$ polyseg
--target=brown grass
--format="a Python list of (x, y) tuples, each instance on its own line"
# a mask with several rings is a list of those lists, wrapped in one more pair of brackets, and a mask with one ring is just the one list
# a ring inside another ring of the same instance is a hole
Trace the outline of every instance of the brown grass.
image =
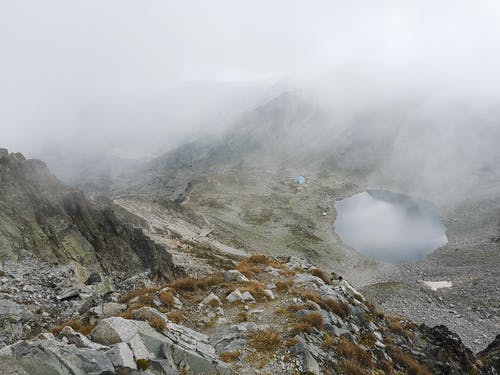
[(241, 263), (237, 265), (236, 269), (241, 272), (241, 273), (247, 277), (251, 277), (260, 272), (262, 270), (258, 267), (247, 263)]
[(285, 270), (280, 271), (279, 274), (286, 277), (292, 277), (296, 275), (298, 273), (294, 270), (285, 269)]
[(281, 340), (278, 332), (270, 328), (268, 329), (254, 330), (248, 334), (247, 338), (250, 346), (262, 352), (273, 352), (277, 350), (281, 344)]
[(213, 299), (208, 302), (208, 305), (213, 308), (219, 307), (221, 304), (220, 300), (216, 299)]
[(250, 281), (246, 283), (245, 282), (244, 286), (237, 288), (243, 293), (247, 291), (250, 292), (255, 299), (262, 302), (267, 300), (267, 297), (264, 292), (265, 288), (265, 287), (262, 283), (255, 281)]
[(174, 305), (175, 301), (174, 295), (172, 291), (170, 289), (169, 291), (163, 292), (158, 295), (158, 297), (161, 303), (166, 306), (168, 307), (172, 307)]
[(370, 374), (364, 368), (359, 366), (354, 359), (348, 359), (342, 361), (339, 366), (342, 374), (351, 375), (363, 375)]
[(330, 335), (326, 334), (325, 334), (323, 338), (323, 348), (327, 350), (331, 350), (334, 346), (334, 341), (332, 337)]
[(183, 291), (195, 291), (199, 288), (198, 280), (194, 278), (188, 277), (184, 278), (177, 279), (172, 281), (170, 285), (173, 289)]
[(236, 269), (246, 276), (250, 277), (258, 273), (262, 272), (264, 268), (271, 263), (271, 259), (266, 256), (262, 255), (252, 255), (246, 258), (245, 258), (237, 265)]
[(81, 318), (71, 318), (62, 323), (62, 324), (58, 325), (51, 329), (51, 331), (56, 337), (64, 328), (64, 327), (68, 326), (72, 328), (76, 331), (83, 334), (84, 335), (89, 335), (90, 333), (96, 325), (97, 324), (87, 324), (83, 322), (82, 322)]
[(335, 300), (331, 298), (324, 300), (320, 297), (322, 296), (318, 293), (309, 291), (301, 289), (293, 289), (291, 292), (296, 295), (298, 295), (305, 301), (309, 300), (314, 302), (321, 306), (324, 309), (332, 312), (336, 314), (341, 318), (345, 318), (349, 315), (350, 311), (348, 304), (341, 301)]
[(332, 299), (330, 299), (326, 301), (326, 302), (329, 308), (327, 309), (334, 313), (340, 317), (344, 319), (345, 318), (349, 315), (350, 311), (349, 307), (346, 303)]
[(147, 295), (143, 295), (139, 296), (139, 302), (143, 304), (144, 305), (149, 306), (153, 306), (154, 296), (149, 294)]
[(397, 347), (389, 343), (386, 348), (388, 353), (396, 364), (405, 369), (405, 373), (411, 375), (431, 375), (431, 372), (425, 367), (417, 362), (417, 361)]
[(154, 293), (160, 289), (159, 287), (153, 287), (151, 288), (142, 288), (134, 290), (130, 292), (124, 296), (119, 299), (117, 302), (122, 304), (126, 303), (132, 299), (136, 297), (138, 297)]
[(318, 312), (310, 312), (305, 315), (302, 320), (308, 323), (312, 326), (320, 330), (323, 328), (324, 322), (323, 316)]
[(300, 340), (294, 337), (292, 338), (288, 338), (290, 339), (285, 340), (284, 345), (286, 347), (290, 347), (296, 345), (299, 341)]
[(365, 305), (369, 308), (370, 312), (375, 316), (379, 318), (383, 318), (384, 316), (383, 312), (379, 311), (376, 306), (372, 303), (368, 301), (364, 301)]
[(166, 325), (165, 320), (159, 317), (153, 317), (146, 320), (150, 324), (150, 326), (159, 331), (163, 331), (166, 327)]
[(170, 320), (175, 323), (178, 324), (182, 322), (185, 318), (181, 311), (173, 311), (168, 314), (167, 315), (169, 319)]
[(323, 280), (326, 284), (328, 284), (330, 283), (330, 279), (329, 278), (321, 269), (317, 268), (313, 268), (309, 270), (309, 273), (314, 276), (318, 277)]
[(238, 361), (240, 358), (240, 352), (238, 351), (235, 351), (231, 352), (224, 352), (219, 355), (220, 360), (227, 363), (232, 363)]
[(291, 326), (291, 333), (293, 334), (297, 334), (301, 332), (312, 333), (313, 327), (309, 322), (302, 321), (297, 323), (296, 323)]
[(204, 289), (220, 284), (224, 282), (224, 277), (222, 273), (216, 273), (209, 276), (202, 278), (198, 280), (198, 287), (202, 289)]
[(283, 280), (279, 280), (274, 283), (276, 286), (277, 290), (281, 292), (286, 291), (288, 291), (293, 284), (294, 284), (294, 280), (292, 279), (287, 279)]
[(375, 343), (377, 340), (373, 332), (368, 332), (364, 334), (363, 334), (361, 339), (361, 343), (367, 347), (373, 347)]
[(238, 323), (247, 322), (249, 319), (249, 313), (245, 311), (240, 311), (236, 316), (236, 320)]
[(352, 342), (343, 337), (342, 337), (337, 347), (337, 353), (344, 357), (344, 358), (353, 360), (356, 364), (365, 368), (373, 368), (373, 361), (371, 355), (367, 352), (356, 345)]

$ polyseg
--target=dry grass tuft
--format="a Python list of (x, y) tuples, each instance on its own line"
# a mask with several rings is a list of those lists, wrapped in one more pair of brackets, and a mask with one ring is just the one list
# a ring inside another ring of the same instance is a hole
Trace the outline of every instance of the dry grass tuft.
[(238, 351), (235, 351), (231, 352), (224, 352), (219, 355), (220, 360), (227, 363), (232, 363), (238, 361), (240, 358), (240, 352)]
[(159, 331), (163, 331), (166, 327), (166, 325), (165, 320), (159, 317), (153, 317), (146, 320), (150, 324), (150, 326)]
[(318, 312), (310, 312), (305, 315), (302, 320), (308, 323), (313, 327), (318, 328), (316, 329), (320, 330), (323, 328), (324, 322), (323, 316)]
[(335, 300), (331, 298), (324, 300), (320, 297), (322, 296), (318, 293), (309, 291), (301, 289), (293, 289), (291, 292), (296, 295), (300, 296), (304, 301), (308, 300), (316, 303), (324, 309), (332, 312), (336, 314), (342, 318), (346, 318), (350, 312), (349, 305), (341, 301)]
[(294, 280), (292, 279), (286, 279), (284, 280), (279, 280), (274, 283), (276, 286), (277, 290), (281, 292), (288, 291), (293, 284), (294, 284)]
[(411, 375), (431, 375), (431, 372), (425, 367), (417, 362), (417, 361), (397, 347), (389, 343), (386, 348), (388, 353), (396, 364), (405, 369), (405, 373)]
[(323, 338), (323, 348), (327, 350), (331, 350), (334, 346), (334, 341), (332, 337), (328, 334), (325, 334)]
[(90, 333), (96, 325), (97, 324), (87, 324), (82, 321), (81, 318), (70, 318), (61, 324), (52, 328), (51, 332), (56, 336), (64, 329), (64, 327), (68, 326), (72, 328), (76, 331), (83, 334), (84, 335), (89, 335)]
[(168, 290), (168, 291), (160, 293), (158, 296), (159, 299), (162, 304), (168, 307), (172, 307), (174, 305), (175, 301), (174, 295), (172, 291), (170, 290)]
[(330, 279), (321, 269), (317, 268), (311, 268), (309, 271), (310, 274), (314, 276), (318, 277), (323, 280), (324, 283), (328, 284), (330, 283)]
[(241, 273), (247, 277), (251, 277), (260, 272), (262, 270), (258, 267), (247, 263), (241, 263), (237, 265), (236, 269), (241, 272)]
[(281, 344), (281, 340), (278, 332), (270, 328), (268, 329), (254, 330), (248, 334), (247, 338), (250, 346), (262, 352), (273, 352), (277, 350)]
[(334, 313), (340, 317), (344, 319), (345, 318), (349, 315), (350, 311), (348, 304), (344, 303), (345, 302), (334, 300), (335, 299), (330, 299), (326, 301), (326, 302), (328, 306), (328, 310)]
[(373, 361), (371, 355), (367, 352), (356, 345), (352, 342), (343, 337), (342, 337), (337, 347), (337, 353), (347, 359), (353, 360), (358, 366), (365, 368), (373, 368)]
[(138, 297), (154, 293), (160, 289), (159, 287), (153, 287), (151, 288), (142, 288), (134, 290), (130, 292), (124, 296), (119, 299), (118, 302), (123, 304), (126, 303), (132, 299), (136, 297)]
[(348, 375), (365, 375), (370, 373), (366, 371), (366, 370), (358, 365), (355, 360), (349, 359), (347, 360), (343, 360), (340, 364), (340, 368), (341, 372), (340, 373)]
[(199, 286), (198, 284), (198, 280), (194, 278), (186, 277), (187, 278), (183, 278), (177, 279), (172, 281), (170, 286), (174, 289), (176, 290), (187, 291), (195, 291), (197, 290)]
[(297, 334), (301, 332), (312, 333), (313, 327), (309, 322), (302, 321), (292, 325), (291, 329), (291, 333), (293, 334)]
[(262, 283), (255, 281), (250, 281), (246, 283), (245, 282), (244, 286), (237, 288), (243, 293), (247, 291), (251, 293), (254, 298), (258, 301), (262, 302), (267, 300), (267, 297), (265, 293), (264, 294), (265, 287)]
[(169, 319), (170, 320), (174, 323), (178, 324), (182, 322), (185, 318), (181, 311), (173, 311), (168, 314), (167, 315)]
[(220, 300), (216, 299), (213, 299), (208, 302), (208, 306), (212, 307), (213, 308), (219, 307), (221, 304)]
[(236, 321), (239, 323), (246, 322), (248, 321), (250, 316), (248, 312), (244, 311), (240, 311), (236, 316)]
[(285, 339), (284, 346), (288, 348), (289, 347), (296, 345), (299, 341), (300, 340), (294, 337), (292, 338), (290, 338), (286, 340)]

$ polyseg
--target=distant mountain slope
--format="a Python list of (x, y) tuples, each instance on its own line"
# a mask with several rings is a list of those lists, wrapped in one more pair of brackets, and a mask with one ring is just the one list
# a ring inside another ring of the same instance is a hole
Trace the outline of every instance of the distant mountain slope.
[(172, 278), (174, 267), (170, 255), (165, 248), (158, 246), (142, 233), (142, 230), (122, 221), (117, 215), (111, 202), (103, 199), (98, 202), (89, 202), (83, 193), (64, 185), (51, 174), (43, 162), (36, 160), (26, 160), (22, 154), (16, 153), (9, 154), (7, 150), (0, 148), (0, 259), (11, 259), (30, 255), (34, 255), (45, 261), (63, 263), (71, 260), (108, 273), (116, 271), (128, 275), (151, 268), (154, 276), (161, 278)]

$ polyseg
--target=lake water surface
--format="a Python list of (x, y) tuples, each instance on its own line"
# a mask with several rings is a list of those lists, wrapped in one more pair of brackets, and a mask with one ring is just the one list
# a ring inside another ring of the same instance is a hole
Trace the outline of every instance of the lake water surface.
[(382, 190), (368, 190), (337, 202), (335, 206), (337, 213), (335, 224), (335, 230), (345, 243), (372, 259), (385, 262), (396, 263), (421, 260), (429, 253), (448, 242), (444, 226), (441, 221), (434, 205), (428, 202), (420, 200), (404, 195)]

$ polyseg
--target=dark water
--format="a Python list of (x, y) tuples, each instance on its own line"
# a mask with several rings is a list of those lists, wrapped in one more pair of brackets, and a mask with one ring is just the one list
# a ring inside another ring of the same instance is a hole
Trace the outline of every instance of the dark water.
[(336, 203), (337, 217), (335, 224), (335, 229), (344, 242), (372, 259), (385, 262), (396, 263), (421, 260), (429, 253), (448, 242), (444, 227), (435, 208), (431, 203), (388, 191), (382, 190), (368, 190)]

